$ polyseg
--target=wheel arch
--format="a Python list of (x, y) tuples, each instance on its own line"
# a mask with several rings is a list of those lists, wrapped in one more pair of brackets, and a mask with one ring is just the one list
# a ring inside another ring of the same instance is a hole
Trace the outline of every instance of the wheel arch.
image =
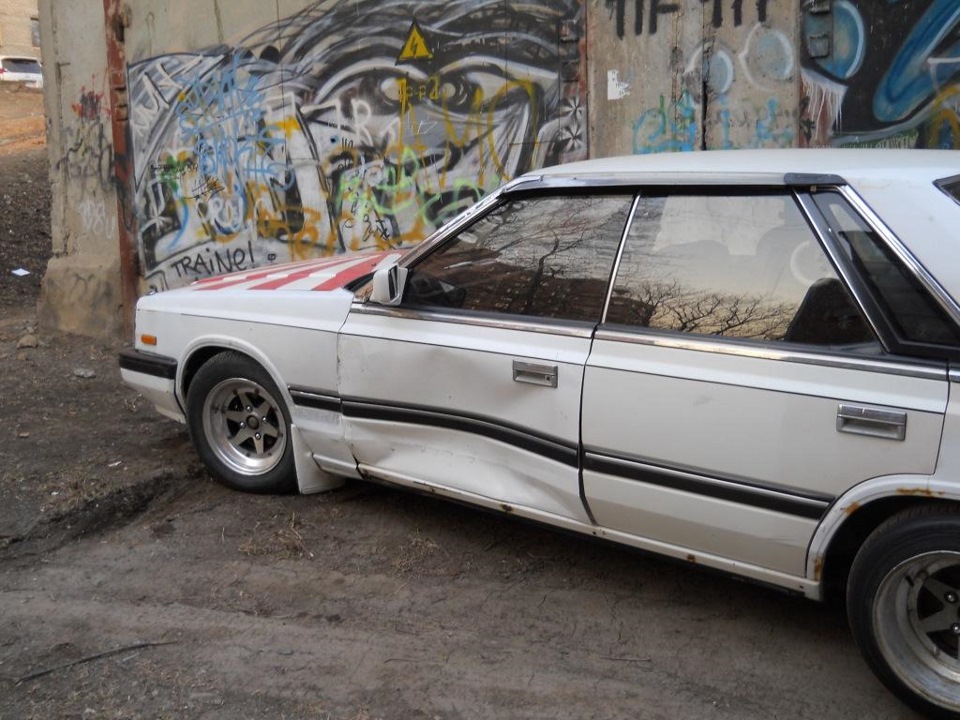
[(820, 554), (819, 569), (823, 600), (831, 603), (844, 602), (847, 580), (854, 559), (861, 546), (873, 531), (889, 518), (907, 509), (926, 504), (950, 504), (956, 502), (948, 499), (936, 499), (913, 495), (882, 497), (865, 504), (856, 506), (834, 532), (824, 552)]
[(230, 351), (230, 348), (211, 345), (198, 348), (191, 354), (185, 358), (182, 369), (179, 384), (179, 393), (183, 401), (184, 409), (186, 404), (185, 400), (191, 383), (198, 370), (207, 362), (220, 353)]
[(843, 599), (845, 582), (855, 555), (868, 536), (887, 519), (904, 510), (922, 505), (946, 505), (960, 503), (960, 485), (956, 481), (925, 475), (899, 475), (875, 478), (855, 486), (836, 499), (819, 524), (811, 540), (807, 556), (806, 577), (816, 582), (820, 592), (816, 597), (826, 600)]
[(177, 387), (181, 405), (186, 411), (186, 399), (190, 385), (199, 369), (212, 358), (226, 352), (234, 352), (244, 356), (257, 364), (267, 372), (280, 392), (289, 412), (293, 411), (293, 403), (287, 386), (277, 368), (263, 352), (255, 346), (232, 337), (210, 337), (194, 341), (184, 352), (178, 373)]

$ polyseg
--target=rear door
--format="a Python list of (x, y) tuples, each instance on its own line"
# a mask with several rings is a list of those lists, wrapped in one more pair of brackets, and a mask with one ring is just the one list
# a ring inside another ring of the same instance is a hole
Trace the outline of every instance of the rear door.
[(864, 314), (841, 276), (851, 279), (857, 257), (864, 255), (847, 241), (858, 233), (869, 236), (851, 212), (828, 245), (822, 245), (804, 215), (803, 206), (822, 220), (812, 202), (785, 190), (718, 191), (693, 188), (651, 192), (641, 198), (616, 274), (609, 310), (596, 338), (585, 372), (583, 416), (584, 494), (599, 525), (650, 539), (663, 551), (682, 556), (714, 555), (774, 571), (803, 575), (807, 544), (820, 518), (834, 498), (856, 483), (879, 476), (933, 472), (948, 390), (945, 364), (890, 354), (891, 335), (875, 296), (866, 291), (862, 300), (876, 312)]
[(340, 388), (348, 441), (362, 471), (370, 476), (435, 490), (508, 511), (588, 522), (580, 494), (579, 470), (580, 410), (584, 366), (603, 307), (613, 264), (633, 200), (630, 193), (528, 192), (513, 194), (411, 267), (405, 297), (398, 309), (355, 303), (339, 338)]

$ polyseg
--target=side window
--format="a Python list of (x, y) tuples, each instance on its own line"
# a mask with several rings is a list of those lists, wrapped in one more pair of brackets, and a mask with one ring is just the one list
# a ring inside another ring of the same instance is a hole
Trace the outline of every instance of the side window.
[(518, 315), (541, 318), (599, 322), (614, 261), (634, 197), (627, 195), (563, 195), (527, 195), (508, 199), (416, 264), (411, 271), (402, 305)]
[(644, 196), (633, 221), (614, 286), (606, 322), (701, 335), (767, 341), (781, 341), (826, 346), (855, 346), (857, 350), (877, 351), (881, 348), (789, 194), (704, 194), (678, 193)]
[(875, 299), (881, 304), (900, 336), (909, 341), (955, 346), (960, 344), (956, 328), (914, 277), (899, 262), (892, 251), (877, 234), (849, 205), (840, 193), (827, 191), (815, 194), (813, 199), (836, 231), (836, 238), (853, 265), (866, 282)]

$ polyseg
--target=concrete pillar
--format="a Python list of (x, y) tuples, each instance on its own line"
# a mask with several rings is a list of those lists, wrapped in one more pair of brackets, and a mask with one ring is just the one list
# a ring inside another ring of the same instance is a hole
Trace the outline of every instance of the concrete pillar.
[(118, 335), (123, 327), (121, 275), (118, 247), (117, 197), (114, 185), (114, 154), (110, 122), (112, 110), (109, 99), (102, 0), (73, 0), (69, 3), (40, 0), (42, 46), (45, 80), (45, 105), (48, 122), (48, 150), (51, 158), (53, 255), (44, 278), (39, 309), (40, 326), (94, 336)]

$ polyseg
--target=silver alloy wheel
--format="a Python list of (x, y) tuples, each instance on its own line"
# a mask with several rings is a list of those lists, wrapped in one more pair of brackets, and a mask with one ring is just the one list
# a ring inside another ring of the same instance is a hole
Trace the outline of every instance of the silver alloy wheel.
[(879, 646), (887, 662), (900, 681), (927, 700), (942, 708), (944, 698), (958, 698), (948, 707), (955, 712), (960, 710), (960, 697), (956, 694), (960, 683), (960, 552), (939, 551), (918, 555), (903, 562), (888, 573), (878, 588), (873, 616), (874, 627)]
[(251, 380), (239, 378), (230, 378), (217, 383), (206, 396), (203, 405), (203, 430), (210, 447), (217, 457), (231, 469), (243, 475), (256, 476), (269, 472), (281, 462), (287, 442), (281, 407), (274, 397), (264, 388)]

